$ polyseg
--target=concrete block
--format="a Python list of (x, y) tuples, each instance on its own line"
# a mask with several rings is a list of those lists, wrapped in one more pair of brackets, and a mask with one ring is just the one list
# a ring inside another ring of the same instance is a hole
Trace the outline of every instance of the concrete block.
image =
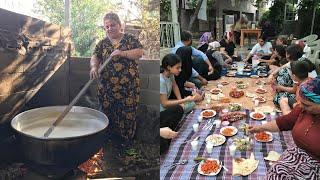
[(156, 75), (149, 75), (149, 84), (148, 89), (158, 91), (160, 90), (160, 77), (159, 73)]
[(154, 60), (150, 61), (146, 60), (141, 61), (143, 60), (137, 62), (140, 62), (138, 63), (138, 67), (140, 72), (140, 74), (159, 74), (160, 72), (160, 61), (156, 60)]
[(159, 91), (145, 90), (142, 89), (140, 93), (140, 102), (141, 104), (150, 105), (158, 105), (160, 104)]
[(140, 83), (141, 89), (148, 89), (149, 85), (149, 76), (145, 74), (140, 74)]

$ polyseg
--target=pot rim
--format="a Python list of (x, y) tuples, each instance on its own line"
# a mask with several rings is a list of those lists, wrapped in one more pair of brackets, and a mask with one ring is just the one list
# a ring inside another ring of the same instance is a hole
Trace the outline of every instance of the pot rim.
[(103, 131), (107, 128), (109, 124), (109, 120), (107, 116), (103, 113), (95, 109), (90, 108), (86, 107), (78, 106), (74, 106), (71, 108), (78, 108), (87, 109), (91, 111), (93, 111), (104, 116), (105, 118), (106, 125), (103, 129), (87, 134), (77, 136), (65, 137), (46, 137), (42, 136), (42, 137), (37, 136), (33, 136), (25, 133), (21, 131), (16, 129), (13, 124), (13, 121), (19, 116), (23, 116), (23, 114), (30, 113), (30, 112), (45, 108), (62, 107), (68, 107), (66, 106), (62, 106), (56, 105), (58, 106), (48, 106), (36, 108), (25, 111), (18, 114), (11, 120), (10, 125), (12, 129), (18, 133), (31, 138), (41, 140), (49, 141), (66, 140), (71, 140), (75, 139), (90, 136), (99, 133)]

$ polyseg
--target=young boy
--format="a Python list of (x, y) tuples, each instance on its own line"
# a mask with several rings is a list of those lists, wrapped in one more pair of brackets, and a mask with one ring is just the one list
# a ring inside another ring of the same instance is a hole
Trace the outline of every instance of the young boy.
[(282, 97), (279, 104), (281, 109), (283, 113), (283, 115), (288, 114), (291, 110), (291, 108), (295, 107), (299, 102), (300, 104), (299, 89), (300, 89), (299, 86), (304, 82), (309, 80), (308, 73), (313, 71), (315, 68), (314, 64), (309, 60), (305, 59), (307, 60), (299, 61), (295, 61), (290, 63), (292, 74), (292, 79), (295, 85), (294, 84), (296, 95), (296, 99), (293, 101), (288, 102), (288, 98)]

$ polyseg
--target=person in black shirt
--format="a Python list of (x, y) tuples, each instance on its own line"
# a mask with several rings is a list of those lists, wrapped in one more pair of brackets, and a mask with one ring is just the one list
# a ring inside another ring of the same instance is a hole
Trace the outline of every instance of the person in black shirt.
[[(226, 59), (232, 58), (233, 61), (239, 60), (237, 58), (236, 51), (235, 53), (236, 46), (232, 40), (227, 37), (227, 35), (224, 35), (222, 40), (219, 42), (221, 46), (223, 49), (222, 48), (222, 52), (226, 57), (223, 59), (227, 58)], [(226, 53), (223, 53), (224, 52)]]

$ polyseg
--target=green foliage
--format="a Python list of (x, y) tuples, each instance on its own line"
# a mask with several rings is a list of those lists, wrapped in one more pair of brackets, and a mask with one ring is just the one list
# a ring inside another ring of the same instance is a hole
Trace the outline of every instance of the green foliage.
[[(71, 7), (71, 22), (72, 38), (75, 46), (75, 50), (73, 55), (80, 56), (91, 56), (96, 41), (104, 36), (104, 32), (102, 28), (99, 28), (99, 23), (101, 26), (103, 16), (108, 10), (113, 9), (115, 5), (109, 2), (102, 0), (72, 0)], [(64, 25), (64, 0), (49, 0), (51, 1), (43, 0), (37, 0), (36, 4), (36, 8), (35, 12), (43, 15), (49, 19), (53, 23)]]
[(160, 0), (160, 12), (161, 16), (160, 17), (160, 21), (171, 21), (171, 1), (169, 0)]

